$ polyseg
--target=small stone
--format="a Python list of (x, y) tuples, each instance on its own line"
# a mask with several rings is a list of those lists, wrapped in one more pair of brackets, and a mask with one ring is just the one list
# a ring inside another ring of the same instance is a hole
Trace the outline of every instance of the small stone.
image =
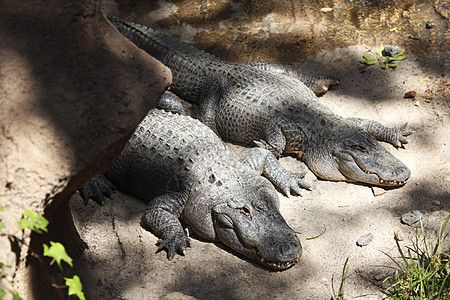
[(372, 233), (368, 233), (360, 237), (356, 242), (357, 246), (361, 247), (366, 246), (372, 241), (374, 237)]
[(420, 103), (421, 102), (417, 101), (413, 104), (417, 107), (420, 107)]
[(374, 196), (378, 196), (382, 195), (386, 193), (386, 190), (380, 187), (373, 186), (372, 189), (373, 194)]
[(421, 212), (417, 210), (415, 210), (410, 212), (409, 212), (402, 215), (401, 220), (402, 223), (410, 226), (411, 225), (417, 222), (421, 219), (423, 218), (423, 216)]
[(431, 20), (426, 23), (426, 28), (429, 29), (436, 27), (436, 22), (435, 20)]
[(389, 45), (387, 45), (385, 46), (383, 51), (385, 55), (390, 56), (394, 56), (402, 51), (401, 49), (395, 48), (396, 47)]
[(441, 201), (437, 200), (433, 200), (435, 201), (432, 201), (432, 205), (439, 206), (441, 205)]
[(416, 91), (408, 91), (410, 92), (406, 92), (403, 97), (403, 98), (408, 99), (414, 99), (417, 95)]

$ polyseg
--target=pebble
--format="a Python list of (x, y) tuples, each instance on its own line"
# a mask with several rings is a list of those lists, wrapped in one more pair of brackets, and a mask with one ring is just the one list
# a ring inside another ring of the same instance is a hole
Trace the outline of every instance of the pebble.
[(386, 190), (380, 187), (373, 186), (372, 189), (373, 194), (374, 196), (378, 196), (382, 195), (386, 193)]
[(361, 247), (366, 246), (372, 241), (374, 237), (372, 233), (368, 233), (360, 237), (356, 242), (357, 246)]
[(441, 201), (437, 200), (433, 200), (435, 201), (432, 201), (432, 205), (439, 206), (441, 205)]
[(408, 91), (410, 92), (406, 92), (403, 97), (406, 99), (412, 99), (416, 98), (417, 94), (416, 91)]
[(401, 218), (401, 222), (409, 226), (417, 222), (421, 219), (423, 218), (423, 216), (421, 212), (417, 210), (413, 210), (413, 211), (403, 214)]
[(420, 107), (420, 103), (421, 102), (417, 101), (413, 104), (417, 107)]

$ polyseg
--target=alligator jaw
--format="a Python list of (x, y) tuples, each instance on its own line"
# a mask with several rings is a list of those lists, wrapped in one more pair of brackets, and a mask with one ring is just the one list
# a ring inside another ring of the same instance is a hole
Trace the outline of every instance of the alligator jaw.
[(259, 257), (261, 264), (262, 264), (270, 268), (278, 270), (284, 270), (289, 268), (296, 264), (299, 261), (300, 257), (301, 256), (299, 256), (292, 260), (287, 262), (275, 262), (267, 260), (261, 256), (261, 255), (257, 249), (254, 249), (255, 254)]
[(409, 174), (404, 180), (386, 179), (381, 177), (377, 172), (373, 171), (369, 171), (364, 168), (364, 166), (360, 165), (356, 159), (351, 160), (353, 161), (345, 160), (341, 160), (338, 164), (338, 169), (349, 181), (353, 181), (362, 182), (375, 185), (391, 187), (400, 186), (404, 185), (409, 177)]
[(367, 174), (372, 174), (377, 176), (378, 178), (378, 184), (371, 182), (366, 182), (382, 186), (400, 186), (406, 184), (406, 181), (408, 180), (399, 180), (401, 181), (394, 180), (390, 180), (382, 179), (378, 174), (369, 172), (370, 171), (366, 171), (362, 170)]

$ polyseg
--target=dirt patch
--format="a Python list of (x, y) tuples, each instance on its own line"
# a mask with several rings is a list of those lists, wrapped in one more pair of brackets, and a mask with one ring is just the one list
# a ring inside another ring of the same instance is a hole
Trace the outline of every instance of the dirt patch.
[[(416, 131), (404, 149), (395, 149), (386, 143), (382, 145), (411, 169), (412, 175), (407, 184), (400, 188), (387, 190), (382, 195), (374, 196), (372, 188), (365, 185), (319, 180), (308, 170), (305, 179), (313, 184), (313, 189), (300, 197), (281, 198), (281, 212), (291, 227), (298, 231), (304, 249), (302, 259), (296, 266), (281, 272), (270, 271), (213, 243), (208, 243), (194, 237), (185, 257), (177, 256), (169, 263), (164, 252), (155, 254), (157, 238), (139, 225), (146, 205), (130, 196), (120, 193), (102, 207), (91, 204), (85, 207), (77, 194), (71, 200), (73, 217), (80, 236), (87, 246), (77, 266), (89, 298), (132, 299), (287, 299), (329, 299), (332, 294), (332, 280), (337, 291), (344, 262), (349, 257), (349, 272), (345, 292), (346, 298), (383, 299), (380, 287), (385, 277), (392, 274), (392, 263), (383, 252), (397, 257), (394, 234), (400, 236), (402, 245), (411, 245), (419, 225), (408, 226), (401, 223), (400, 218), (403, 214), (415, 210), (422, 212), (425, 230), (431, 239), (435, 238), (440, 225), (450, 211), (450, 174), (448, 144), (450, 135), (449, 112), (448, 60), (436, 62), (436, 55), (449, 55), (436, 48), (427, 55), (406, 51), (407, 59), (400, 62), (396, 69), (383, 70), (376, 66), (367, 67), (358, 63), (367, 47), (376, 47), (380, 41), (386, 43), (388, 38), (376, 35), (374, 42), (366, 43), (372, 37), (367, 28), (364, 43), (359, 40), (341, 47), (325, 47), (321, 50), (311, 51), (306, 60), (298, 53), (288, 63), (301, 71), (337, 76), (342, 82), (319, 100), (341, 116), (373, 119), (390, 126), (399, 126), (408, 121), (408, 127)], [(249, 54), (244, 51), (253, 47), (253, 41), (266, 51), (270, 61), (278, 63), (286, 62), (277, 55), (277, 48), (265, 48), (267, 44), (253, 35), (248, 39), (238, 28), (228, 47), (214, 47), (225, 44), (229, 32), (209, 32), (217, 25), (203, 14), (203, 23), (182, 23), (170, 29), (197, 38), (217, 35), (214, 43), (196, 41), (217, 54), (227, 53), (224, 57), (247, 61), (267, 57), (256, 51)], [(298, 172), (308, 168), (293, 157), (284, 157), (280, 160), (286, 168)], [(163, 9), (165, 4), (179, 8), (185, 1), (163, 2), (157, 9), (170, 14), (165, 20), (177, 17), (179, 21), (184, 11), (177, 9), (175, 14)], [(367, 246), (361, 247), (355, 244), (360, 237), (371, 232), (374, 238)], [(240, 17), (239, 10), (234, 10), (235, 14), (215, 13), (216, 18)], [(283, 51), (291, 53), (290, 44), (274, 43)], [(229, 143), (230, 150), (239, 156), (243, 149)], [(134, 10), (127, 12), (129, 19), (143, 17)], [(415, 99), (403, 97), (409, 91), (416, 91)], [(221, 1), (232, 8), (235, 2)], [(418, 7), (408, 6), (401, 9), (409, 11)], [(242, 11), (247, 17), (251, 14), (246, 10)], [(261, 12), (262, 5), (253, 10)], [(272, 37), (277, 33), (269, 28)], [(260, 13), (266, 17), (270, 12)], [(288, 21), (289, 14), (283, 12)]]

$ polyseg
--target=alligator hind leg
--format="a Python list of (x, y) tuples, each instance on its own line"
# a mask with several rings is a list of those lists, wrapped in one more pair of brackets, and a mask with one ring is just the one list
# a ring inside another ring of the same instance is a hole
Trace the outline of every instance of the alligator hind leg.
[(213, 130), (219, 136), (216, 126), (215, 115), (216, 107), (221, 97), (222, 91), (222, 87), (221, 80), (215, 77), (213, 77), (207, 82), (200, 95), (199, 110), (197, 118), (203, 123)]
[(407, 123), (400, 127), (387, 127), (376, 121), (364, 119), (356, 118), (348, 118), (347, 120), (359, 127), (363, 129), (368, 131), (375, 139), (382, 141), (387, 142), (391, 144), (395, 147), (401, 147), (408, 142), (407, 137), (415, 132), (411, 130), (406, 130)]
[(340, 83), (339, 80), (333, 77), (323, 76), (318, 76), (307, 74), (302, 74), (292, 69), (288, 68), (278, 65), (265, 62), (255, 61), (248, 64), (262, 70), (270, 72), (275, 74), (279, 74), (286, 75), (299, 80), (303, 83), (314, 92), (316, 96), (324, 95), (328, 90), (330, 86), (336, 85)]
[(186, 198), (177, 192), (172, 194), (165, 194), (154, 199), (149, 203), (149, 207), (144, 215), (142, 219), (160, 239), (158, 241), (158, 252), (165, 250), (167, 251), (167, 259), (172, 260), (176, 252), (183, 256), (187, 247), (190, 246), (190, 239), (185, 234), (178, 218), (180, 217), (186, 202)]

